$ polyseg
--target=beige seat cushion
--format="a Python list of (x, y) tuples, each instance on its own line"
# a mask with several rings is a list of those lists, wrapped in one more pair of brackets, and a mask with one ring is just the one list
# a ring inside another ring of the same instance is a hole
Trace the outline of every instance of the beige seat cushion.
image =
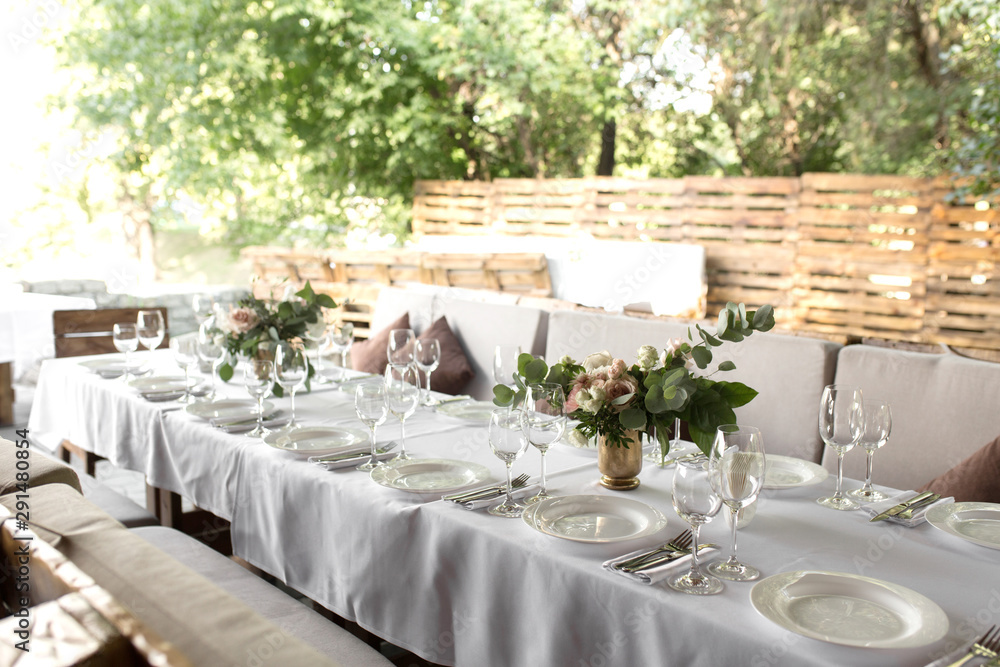
[[(161, 637), (175, 646), (196, 665), (227, 665), (244, 664), (271, 655), (272, 664), (295, 666), (336, 664), (291, 635), (263, 618), (211, 582), (123, 527), (69, 486), (51, 483), (33, 490), (31, 512), (33, 527), (40, 537), (50, 543)], [(0, 501), (9, 508), (15, 503), (13, 496), (3, 496)]]
[[(35, 450), (30, 450), (25, 447), (19, 447), (12, 441), (0, 438), (0, 495), (16, 492), (18, 483), (18, 473), (23, 472), (17, 468), (17, 461), (22, 460), (28, 460), (30, 484), (32, 488), (48, 484), (58, 483), (67, 485), (80, 492), (81, 488), (79, 477), (72, 468), (61, 462), (44, 455)], [(19, 458), (19, 452), (27, 452), (28, 459)]]

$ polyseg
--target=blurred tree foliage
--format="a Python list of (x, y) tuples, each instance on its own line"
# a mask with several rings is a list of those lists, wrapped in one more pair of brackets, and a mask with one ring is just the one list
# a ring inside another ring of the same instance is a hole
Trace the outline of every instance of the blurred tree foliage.
[(120, 200), (129, 203), (133, 223), (150, 225), (195, 211), (218, 224), (232, 244), (303, 241), (337, 245), (350, 230), (405, 236), (415, 179), (488, 179), (500, 177), (574, 177), (597, 173), (658, 176), (693, 174), (792, 175), (811, 170), (935, 175), (951, 165), (995, 182), (998, 166), (998, 14), (994, 0), (783, 0), (281, 0), (76, 0), (76, 14), (59, 46), (63, 63), (77, 74), (63, 99), (77, 112), (79, 129), (117, 136), (118, 148), (109, 158), (119, 174)]

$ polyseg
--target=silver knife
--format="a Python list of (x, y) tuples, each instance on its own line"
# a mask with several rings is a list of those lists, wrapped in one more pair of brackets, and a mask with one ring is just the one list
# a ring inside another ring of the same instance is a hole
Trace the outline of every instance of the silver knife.
[[(310, 460), (316, 463), (321, 463), (338, 462), (355, 458), (370, 458), (371, 455), (370, 450), (366, 452), (352, 452), (315, 457), (311, 457)], [(387, 453), (393, 449), (399, 444), (395, 441), (391, 441), (380, 448), (376, 448), (376, 454), (378, 455)]]
[[(662, 556), (630, 567), (619, 567), (623, 572), (632, 573), (654, 568), (678, 559), (691, 555), (691, 549), (686, 549), (666, 553)], [(706, 543), (699, 546), (698, 550), (699, 556), (706, 550), (711, 549), (717, 549), (719, 545), (712, 543)]]
[(870, 522), (875, 522), (887, 519), (896, 515), (908, 509), (912, 506), (934, 495), (932, 491), (926, 491), (915, 496), (886, 510), (870, 519)]

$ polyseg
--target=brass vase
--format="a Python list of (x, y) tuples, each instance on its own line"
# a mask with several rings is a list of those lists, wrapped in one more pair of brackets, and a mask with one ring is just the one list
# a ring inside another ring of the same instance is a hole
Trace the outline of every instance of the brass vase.
[(620, 447), (606, 444), (605, 436), (600, 435), (598, 441), (598, 468), (602, 475), (600, 484), (612, 490), (629, 490), (637, 488), (640, 483), (638, 476), (642, 468), (642, 457), (641, 432), (633, 430), (627, 430), (626, 437), (629, 447)]

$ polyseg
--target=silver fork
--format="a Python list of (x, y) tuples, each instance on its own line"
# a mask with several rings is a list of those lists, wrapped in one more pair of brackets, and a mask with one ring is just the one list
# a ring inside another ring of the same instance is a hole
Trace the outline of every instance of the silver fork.
[(615, 564), (615, 568), (619, 569), (635, 567), (667, 551), (682, 551), (690, 547), (693, 538), (691, 530), (687, 529), (668, 542), (644, 554), (641, 554), (626, 561)]
[(973, 658), (978, 657), (990, 659), (997, 658), (1000, 651), (1000, 626), (992, 626), (972, 645), (967, 653), (960, 659), (947, 666), (950, 667), (958, 667), (964, 664)]
[[(457, 502), (467, 502), (490, 497), (496, 494), (503, 493), (506, 489), (506, 484), (499, 485), (479, 490), (445, 496), (442, 499)], [(512, 489), (524, 487), (529, 479), (529, 474), (521, 474), (514, 478), (511, 483)]]
[(913, 518), (914, 511), (923, 509), (927, 506), (937, 502), (940, 498), (940, 494), (933, 494), (926, 498), (911, 505), (907, 509), (891, 518), (909, 520)]

